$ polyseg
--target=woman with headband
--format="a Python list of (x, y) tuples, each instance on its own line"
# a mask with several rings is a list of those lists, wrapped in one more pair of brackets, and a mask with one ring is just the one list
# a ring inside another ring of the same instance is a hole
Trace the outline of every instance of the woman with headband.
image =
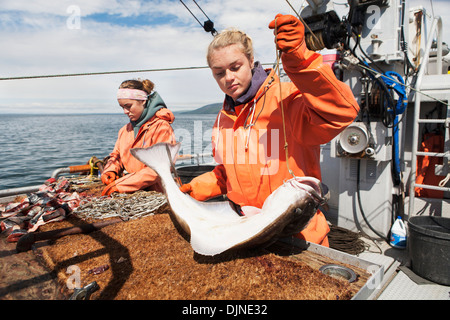
[(115, 192), (125, 193), (140, 190), (150, 190), (161, 191), (158, 175), (152, 170), (131, 155), (130, 149), (136, 147), (140, 148), (144, 147), (148, 147), (156, 143), (162, 142), (175, 143), (175, 136), (171, 124), (174, 120), (174, 115), (166, 106), (164, 102), (157, 92), (153, 91), (154, 85), (150, 80), (126, 80), (121, 84), (117, 93), (118, 104), (123, 108), (123, 112), (129, 117), (130, 122), (120, 129), (115, 146), (104, 168), (101, 179), (106, 186), (101, 195), (109, 195)]

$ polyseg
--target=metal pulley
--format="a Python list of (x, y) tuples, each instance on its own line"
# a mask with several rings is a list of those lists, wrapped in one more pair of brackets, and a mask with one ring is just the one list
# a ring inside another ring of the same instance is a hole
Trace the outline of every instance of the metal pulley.
[(206, 32), (212, 32), (210, 33), (214, 36), (216, 36), (218, 33), (214, 27), (214, 23), (213, 22), (206, 14), (203, 10), (197, 3), (195, 0), (192, 1), (196, 4), (197, 8), (198, 7), (208, 20), (205, 21), (203, 25), (200, 21), (182, 0), (180, 0), (180, 1), (191, 14), (194, 18), (203, 28)]
[(355, 154), (359, 153), (363, 151), (368, 147), (369, 141), (369, 134), (366, 127), (363, 123), (355, 122), (342, 131), (339, 138), (339, 143), (342, 149), (347, 153), (351, 154)]

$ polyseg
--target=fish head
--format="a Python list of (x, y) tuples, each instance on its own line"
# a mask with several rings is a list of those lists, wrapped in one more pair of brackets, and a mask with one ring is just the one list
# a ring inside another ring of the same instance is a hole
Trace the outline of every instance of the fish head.
[[(272, 194), (266, 200), (265, 205), (271, 203), (278, 207), (280, 202), (284, 202), (289, 203), (282, 214), (270, 225), (265, 230), (266, 235), (262, 238), (270, 239), (272, 243), (277, 239), (291, 236), (299, 233), (307, 227), (321, 205), (324, 205), (327, 201), (327, 196), (328, 188), (320, 180), (313, 177), (295, 177), (286, 181)], [(266, 210), (270, 210), (268, 207)]]

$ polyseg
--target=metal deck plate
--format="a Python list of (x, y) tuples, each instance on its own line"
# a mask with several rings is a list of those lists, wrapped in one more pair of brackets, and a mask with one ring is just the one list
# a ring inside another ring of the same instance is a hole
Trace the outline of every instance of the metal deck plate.
[[(386, 300), (450, 300), (450, 286), (445, 286), (434, 283), (420, 277), (407, 267), (409, 264), (409, 258), (407, 250), (401, 250), (393, 249), (384, 242), (378, 242), (378, 245), (384, 253), (382, 254), (371, 252), (363, 252), (357, 256), (361, 258), (383, 266), (384, 268), (384, 279), (378, 294), (376, 291), (369, 299)], [(375, 248), (372, 243), (372, 250), (375, 250)]]
[(450, 287), (434, 284), (418, 284), (413, 281), (403, 272), (400, 270), (394, 278), (378, 297), (378, 300), (450, 300)]

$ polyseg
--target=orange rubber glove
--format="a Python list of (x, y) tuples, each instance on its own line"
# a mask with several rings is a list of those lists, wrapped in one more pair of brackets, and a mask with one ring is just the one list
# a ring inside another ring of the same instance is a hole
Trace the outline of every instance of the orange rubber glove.
[(194, 191), (196, 190), (193, 190), (191, 184), (187, 183), (189, 184), (184, 184), (178, 189), (184, 193), (188, 194), (193, 198), (199, 201), (204, 201), (208, 199), (202, 194), (199, 194)]
[(101, 175), (101, 179), (103, 184), (107, 185), (111, 183), (115, 180), (117, 179), (117, 174), (114, 172), (106, 172)]
[(304, 25), (295, 17), (291, 15), (287, 15), (277, 14), (274, 20), (270, 22), (269, 27), (270, 29), (274, 29), (275, 34), (275, 20), (276, 22), (277, 33), (276, 35), (275, 41), (277, 45), (277, 48), (283, 52), (290, 52), (294, 50), (301, 45), (304, 40)]
[(191, 185), (189, 184), (184, 184), (178, 189), (184, 193), (189, 193), (187, 194), (191, 193), (192, 189)]
[(108, 196), (115, 192), (119, 192), (119, 191), (116, 185), (115, 181), (113, 181), (113, 182), (109, 184), (104, 188), (102, 192), (102, 196)]

